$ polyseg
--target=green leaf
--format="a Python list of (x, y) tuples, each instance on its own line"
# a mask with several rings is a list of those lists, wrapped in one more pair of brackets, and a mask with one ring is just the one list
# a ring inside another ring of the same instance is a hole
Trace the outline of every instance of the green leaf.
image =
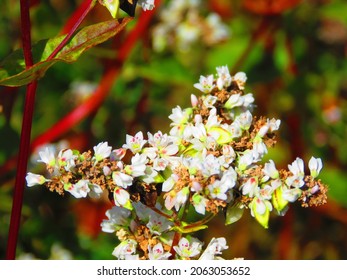
[(33, 46), (33, 56), (35, 64), (28, 69), (25, 69), (23, 50), (21, 49), (14, 52), (3, 61), (0, 65), (0, 85), (9, 86), (22, 86), (27, 84), (44, 76), (45, 72), (54, 64), (59, 61), (62, 61), (66, 63), (73, 63), (87, 50), (105, 41), (114, 36), (124, 28), (128, 22), (132, 20), (131, 18), (125, 18), (123, 19), (107, 21), (85, 27), (80, 30), (52, 60), (46, 60), (49, 56), (65, 37), (65, 35), (46, 40), (41, 41), (34, 45)]
[(241, 219), (242, 216), (244, 211), (244, 207), (243, 209), (240, 204), (236, 203), (237, 204), (230, 204), (227, 209), (226, 216), (225, 224), (228, 225), (236, 222)]

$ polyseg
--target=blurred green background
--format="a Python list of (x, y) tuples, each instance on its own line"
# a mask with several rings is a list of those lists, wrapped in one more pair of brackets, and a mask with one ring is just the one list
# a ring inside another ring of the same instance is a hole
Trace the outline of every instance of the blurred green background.
[[(176, 11), (170, 1), (163, 1), (149, 27), (136, 44), (99, 109), (50, 144), (74, 148), (84, 152), (103, 140), (115, 147), (120, 147), (125, 141), (125, 133), (132, 134), (140, 130), (144, 132), (169, 131), (170, 121), (167, 117), (175, 106), (189, 106), (191, 93), (199, 94), (193, 85), (203, 75), (215, 73), (215, 66), (228, 65), (232, 75), (241, 70), (248, 76), (246, 90), (254, 94), (256, 107), (253, 114), (282, 119), (278, 144), (269, 153), (267, 159), (272, 158), (278, 167), (285, 167), (298, 156), (308, 161), (311, 155), (323, 158), (324, 168), (320, 177), (329, 186), (328, 205), (305, 210), (294, 204), (284, 217), (273, 216), (268, 230), (263, 229), (248, 213), (237, 223), (227, 227), (223, 226), (223, 217), (212, 221), (208, 229), (198, 234), (206, 243), (213, 237), (226, 236), (229, 247), (224, 258), (242, 257), (246, 259), (347, 259), (347, 125), (347, 2), (343, 0), (251, 0), (235, 1), (221, 0), (207, 1), (201, 0), (196, 6)], [(22, 220), (17, 251), (17, 258), (38, 258), (111, 259), (116, 238), (99, 230), (106, 209), (112, 207), (108, 201), (78, 200), (68, 196), (64, 198), (38, 187), (25, 189)], [(74, 64), (59, 63), (53, 66), (39, 82), (36, 99), (32, 138), (36, 138), (44, 133), (73, 109), (92, 97), (94, 89), (99, 86), (106, 69), (115, 58), (122, 34), (88, 51)], [(6, 246), (16, 168), (13, 159), (18, 152), (25, 88), (0, 88), (0, 192), (0, 258), (5, 258)], [(74, 0), (31, 0), (32, 38), (33, 42), (56, 36), (82, 1)], [(0, 12), (0, 61), (20, 46), (19, 1), (3, 0)], [(111, 19), (105, 7), (97, 5), (83, 23), (87, 25)], [(35, 164), (35, 151), (28, 167), (29, 171), (39, 172), (42, 166)], [(133, 28), (135, 22), (127, 26), (127, 33)], [(175, 19), (177, 24), (169, 26)]]

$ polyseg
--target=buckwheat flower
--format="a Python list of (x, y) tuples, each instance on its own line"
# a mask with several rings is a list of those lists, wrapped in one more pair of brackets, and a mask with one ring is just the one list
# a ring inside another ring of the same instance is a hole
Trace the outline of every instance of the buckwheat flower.
[(191, 103), (192, 107), (197, 107), (198, 103), (198, 98), (195, 96), (197, 95), (191, 94)]
[(75, 184), (66, 185), (66, 186), (65, 190), (69, 192), (76, 198), (80, 198), (84, 197), (85, 198), (90, 191), (89, 185), (89, 181), (87, 180), (82, 180), (84, 179), (80, 180)]
[(111, 161), (118, 161), (122, 160), (126, 153), (126, 149), (122, 148), (118, 148), (120, 149), (116, 149), (112, 151), (110, 157)]
[(181, 257), (185, 259), (194, 257), (200, 254), (201, 252), (202, 247), (202, 243), (197, 239), (192, 237), (188, 237), (189, 239), (182, 237), (179, 242), (178, 245), (173, 247), (177, 254)]
[(253, 197), (259, 192), (258, 179), (257, 177), (250, 177), (246, 182), (246, 183), (241, 186), (242, 188), (242, 194), (244, 195), (248, 195), (249, 197)]
[[(231, 85), (232, 79), (232, 78), (229, 72), (229, 70), (227, 66), (216, 67), (218, 77), (217, 80), (217, 86), (219, 90), (224, 89), (222, 88), (226, 88)], [(212, 17), (211, 18), (212, 20)]]
[(131, 239), (126, 239), (128, 240), (123, 241), (116, 247), (112, 253), (113, 256), (120, 260), (124, 260), (133, 259), (136, 252), (137, 244), (137, 243), (135, 240)]
[(243, 72), (237, 72), (233, 77), (233, 82), (234, 80), (237, 84), (240, 90), (244, 90), (244, 86), (246, 82), (247, 78), (246, 74)]
[(90, 192), (87, 194), (92, 198), (96, 198), (94, 199), (100, 198), (103, 192), (103, 190), (99, 185), (95, 184), (89, 184)]
[(302, 192), (301, 189), (297, 188), (291, 188), (283, 187), (282, 197), (286, 200), (293, 203), (294, 202), (298, 199)]
[(94, 153), (94, 157), (96, 161), (100, 161), (110, 156), (112, 148), (111, 146), (108, 146), (108, 142), (102, 142), (95, 146), (93, 147)]
[(219, 15), (215, 13), (212, 13), (207, 16), (206, 21), (207, 25), (211, 32), (205, 33), (205, 39), (208, 45), (209, 44), (215, 44), (222, 41), (227, 39), (229, 36), (229, 30), (227, 26), (223, 24)]
[(223, 106), (227, 109), (231, 109), (235, 107), (239, 107), (242, 106), (243, 102), (243, 99), (240, 94), (232, 94)]
[(236, 154), (232, 146), (230, 145), (223, 145), (222, 150), (222, 155), (218, 158), (222, 166), (227, 167), (235, 160), (236, 156)]
[(47, 147), (43, 150), (38, 152), (40, 153), (39, 154), (40, 160), (39, 158), (38, 162), (42, 162), (46, 164), (48, 168), (54, 168), (56, 163), (56, 159), (55, 156), (54, 151), (52, 148)]
[(293, 173), (292, 174), (301, 178), (303, 178), (304, 174), (304, 163), (302, 159), (297, 157), (292, 163), (293, 164), (288, 165), (289, 170)]
[(131, 211), (125, 208), (119, 207), (114, 205), (111, 209), (107, 210), (105, 214), (108, 219), (108, 220), (104, 219), (101, 224), (101, 227), (103, 232), (112, 233), (119, 229), (123, 227), (127, 227), (130, 223), (130, 219)]
[(33, 174), (35, 173), (28, 172), (26, 176), (26, 178), (27, 186), (30, 187), (37, 185), (41, 185), (45, 183), (47, 180), (44, 176), (37, 174)]
[(241, 137), (242, 133), (242, 132), (239, 122), (235, 122), (235, 121), (228, 127), (228, 131), (230, 132), (232, 138), (235, 139)]
[(199, 260), (210, 260), (219, 259), (221, 258), (216, 256), (222, 254), (222, 250), (225, 250), (229, 248), (226, 244), (226, 240), (224, 237), (216, 238), (213, 237), (207, 246), (205, 250), (200, 257)]
[(275, 179), (279, 178), (279, 173), (277, 169), (276, 168), (275, 164), (273, 160), (269, 160), (269, 163), (265, 163), (263, 170), (265, 176), (271, 178), (271, 179)]
[(210, 75), (206, 77), (201, 75), (199, 81), (199, 83), (195, 83), (194, 86), (196, 88), (202, 92), (207, 94), (211, 92), (214, 87), (214, 83), (213, 85), (214, 80), (213, 75)]
[(267, 122), (269, 126), (269, 131), (272, 132), (277, 131), (279, 129), (281, 122), (281, 120), (277, 119), (279, 120), (277, 120), (273, 118), (270, 121), (268, 118)]
[(220, 173), (220, 164), (218, 158), (212, 155), (213, 154), (208, 154), (207, 156), (203, 156), (202, 168), (201, 172), (202, 172), (204, 176), (208, 177), (214, 175), (216, 175)]
[(136, 3), (141, 6), (144, 11), (150, 10), (154, 9), (155, 6), (154, 1), (155, 0), (140, 0)]
[(131, 185), (132, 185), (133, 181), (133, 177), (129, 175), (119, 171), (114, 171), (112, 174), (113, 181), (116, 185), (125, 189), (126, 188)]
[(310, 171), (312, 177), (315, 178), (318, 176), (323, 166), (322, 161), (320, 158), (317, 158), (311, 157), (308, 164)]
[(261, 137), (256, 136), (253, 140), (253, 148), (252, 150), (253, 154), (253, 158), (254, 162), (256, 162), (262, 159), (263, 156), (268, 152), (266, 144), (263, 141)]
[(285, 182), (287, 186), (291, 186), (295, 188), (301, 188), (305, 184), (304, 180), (304, 176), (298, 175), (292, 175), (294, 176), (287, 177)]
[(212, 184), (208, 185), (208, 189), (210, 193), (211, 198), (216, 199), (224, 200), (225, 201), (228, 199), (227, 192), (229, 189), (228, 185), (227, 184), (223, 184), (220, 180), (215, 180)]
[(249, 205), (251, 211), (251, 215), (265, 228), (268, 228), (269, 215), (273, 208), (271, 202), (267, 200), (263, 199), (259, 197), (255, 197), (251, 202)]
[(168, 192), (173, 188), (175, 184), (178, 180), (179, 179), (177, 175), (174, 172), (168, 179), (163, 182), (162, 189), (163, 192)]
[(248, 94), (243, 95), (243, 106), (247, 108), (251, 106), (253, 103), (255, 99), (254, 98), (252, 93), (248, 93)]
[(253, 159), (254, 161), (253, 154), (252, 150), (246, 150), (242, 155), (238, 157), (238, 159), (237, 166), (240, 171), (244, 171), (253, 164)]
[(197, 193), (195, 193), (192, 197), (192, 203), (194, 207), (196, 212), (200, 214), (204, 215), (206, 211), (206, 207), (207, 205), (208, 199), (207, 199), (201, 195), (200, 195)]
[[(138, 177), (144, 175), (146, 175), (145, 174), (147, 159), (146, 155), (137, 153), (136, 155), (131, 158), (131, 165), (127, 165), (124, 169), (124, 170), (127, 174), (132, 176), (134, 177)], [(129, 178), (128, 178), (129, 180), (131, 179)]]
[(118, 187), (117, 186), (114, 190), (113, 195), (114, 193), (114, 201), (116, 206), (120, 206), (125, 208), (131, 210), (132, 208), (130, 200), (130, 195), (127, 191), (122, 188)]
[(74, 155), (72, 150), (70, 149), (65, 149), (60, 151), (57, 157), (57, 159), (59, 166), (64, 167), (64, 168), (66, 171), (70, 171), (74, 166), (75, 168), (75, 160), (77, 157), (77, 155)]
[(214, 105), (218, 99), (216, 96), (208, 95), (207, 95), (203, 97), (203, 105), (208, 108), (214, 108)]
[(153, 249), (149, 244), (148, 247), (148, 256), (150, 260), (167, 260), (171, 255), (171, 253), (170, 252), (166, 252), (164, 251), (162, 243), (157, 243), (157, 244), (153, 246)]
[(225, 172), (224, 170), (221, 180), (221, 184), (225, 185), (228, 189), (232, 189), (236, 184), (237, 178), (237, 174), (233, 167), (230, 166)]
[[(186, 187), (182, 189), (176, 194), (176, 197), (174, 201), (174, 206), (176, 211), (179, 211), (180, 207), (185, 204), (188, 198), (189, 192), (189, 187)], [(168, 210), (170, 210), (169, 208)]]
[(252, 114), (247, 109), (247, 111), (240, 114), (235, 120), (236, 121), (239, 123), (241, 129), (244, 130), (249, 130), (250, 126), (251, 126), (253, 119)]
[(112, 172), (111, 168), (107, 166), (103, 166), (103, 172), (105, 176), (110, 176)]
[(149, 222), (146, 225), (148, 229), (149, 229), (151, 233), (156, 235), (160, 235), (165, 231), (169, 230), (171, 228), (172, 224), (172, 223), (165, 218), (159, 215), (152, 214), (149, 218)]
[(131, 150), (132, 153), (135, 154), (141, 152), (141, 151), (143, 147), (147, 142), (143, 137), (143, 133), (140, 131), (135, 134), (135, 136), (132, 136), (127, 134), (126, 137), (126, 144), (123, 144), (123, 148)]

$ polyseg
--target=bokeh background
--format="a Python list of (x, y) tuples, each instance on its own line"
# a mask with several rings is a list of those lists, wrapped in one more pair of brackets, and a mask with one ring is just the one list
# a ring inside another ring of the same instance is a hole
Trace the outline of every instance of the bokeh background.
[[(85, 151), (102, 141), (107, 141), (114, 147), (120, 147), (125, 141), (125, 135), (139, 132), (169, 132), (169, 116), (172, 108), (189, 106), (190, 94), (199, 92), (193, 87), (201, 75), (215, 73), (215, 66), (228, 65), (232, 75), (241, 70), (248, 75), (246, 90), (253, 93), (257, 104), (254, 114), (278, 118), (282, 121), (277, 145), (269, 153), (266, 159), (273, 158), (278, 167), (285, 167), (298, 156), (308, 161), (311, 155), (323, 158), (324, 168), (320, 177), (329, 186), (328, 203), (318, 208), (304, 209), (294, 204), (284, 217), (271, 216), (269, 229), (265, 230), (247, 213), (235, 224), (225, 227), (222, 217), (211, 222), (208, 229), (198, 235), (208, 243), (211, 237), (227, 237), (229, 248), (223, 257), (228, 258), (242, 257), (248, 259), (347, 259), (347, 253), (347, 38), (347, 2), (343, 0), (218, 0), (184, 1), (172, 0), (160, 2), (148, 26), (137, 40), (129, 56), (120, 67), (116, 60), (118, 50), (139, 19), (135, 20), (118, 36), (86, 52), (75, 64), (59, 63), (53, 66), (39, 82), (36, 100), (32, 134), (33, 150), (28, 169), (32, 172), (41, 172), (43, 167), (35, 163), (37, 150), (45, 144)], [(100, 231), (100, 223), (111, 204), (107, 201), (77, 200), (70, 196), (60, 197), (43, 188), (25, 189), (21, 227), (17, 250), (17, 258), (60, 259), (113, 259), (111, 253), (116, 244), (116, 237)], [(5, 256), (23, 108), (25, 87), (13, 88), (0, 86), (0, 259)], [(31, 4), (32, 38), (34, 42), (55, 36), (69, 25), (69, 21), (84, 1), (78, 0), (32, 0)], [(0, 61), (20, 46), (20, 22), (18, 1), (2, 0), (0, 12)], [(98, 4), (82, 24), (87, 25), (110, 19), (108, 11)], [(73, 120), (69, 113), (94, 99), (97, 105), (80, 121)], [(103, 96), (97, 95), (110, 80), (112, 86), (106, 90)], [(117, 74), (105, 79), (112, 69), (118, 69)], [(66, 129), (56, 133), (63, 120)], [(137, 18), (142, 12), (137, 9)]]

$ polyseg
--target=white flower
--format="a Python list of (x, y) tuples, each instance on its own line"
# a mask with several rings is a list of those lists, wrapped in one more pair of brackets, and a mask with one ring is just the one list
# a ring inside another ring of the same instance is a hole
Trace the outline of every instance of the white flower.
[(159, 215), (153, 214), (149, 216), (149, 221), (146, 225), (152, 234), (161, 235), (164, 231), (169, 230), (172, 225), (172, 223), (165, 218)]
[(58, 155), (57, 158), (59, 166), (63, 166), (64, 167), (66, 171), (70, 171), (74, 166), (75, 168), (75, 160), (77, 157), (78, 156), (74, 155), (72, 150), (70, 149), (64, 149), (66, 150), (61, 150)]
[(127, 134), (126, 137), (126, 144), (123, 144), (123, 148), (131, 150), (134, 154), (141, 152), (141, 151), (143, 147), (147, 142), (143, 137), (143, 133), (141, 131), (137, 133), (133, 136)]
[(39, 158), (38, 162), (42, 162), (46, 164), (47, 166), (51, 168), (55, 166), (56, 162), (54, 151), (52, 148), (47, 147), (43, 150), (39, 151), (40, 160)]
[(166, 252), (164, 251), (162, 243), (158, 243), (152, 248), (149, 244), (148, 247), (148, 256), (150, 260), (167, 260), (171, 255), (171, 253), (170, 252)]
[(116, 171), (115, 170), (112, 174), (112, 176), (114, 183), (118, 186), (123, 187), (121, 188), (126, 188), (131, 185), (132, 185), (133, 179), (133, 177), (122, 172)]
[(258, 178), (256, 177), (252, 177), (248, 179), (245, 184), (242, 185), (242, 193), (243, 195), (247, 195), (250, 197), (254, 197), (259, 191), (258, 182)]
[(93, 147), (94, 153), (94, 157), (96, 161), (100, 161), (110, 156), (112, 148), (111, 146), (108, 146), (108, 142), (102, 142), (95, 146)]
[(195, 193), (192, 198), (192, 203), (194, 207), (196, 212), (201, 214), (204, 215), (206, 210), (207, 209), (205, 209), (207, 205), (208, 199), (202, 196), (197, 193)]
[(210, 93), (214, 87), (213, 80), (214, 82), (213, 75), (210, 75), (206, 77), (201, 75), (199, 81), (199, 83), (195, 83), (194, 86), (196, 88), (200, 90), (201, 92), (206, 93)]
[(102, 193), (103, 193), (103, 190), (99, 185), (95, 184), (89, 184), (90, 192), (87, 194), (92, 198), (100, 198)]
[(89, 181), (87, 180), (79, 180), (76, 184), (68, 185), (68, 188), (67, 186), (66, 191), (70, 192), (75, 198), (79, 198), (86, 197), (87, 195), (90, 191), (89, 185)]
[(110, 159), (113, 161), (119, 161), (124, 157), (126, 153), (126, 149), (122, 148), (117, 149), (113, 150), (110, 156)]
[(224, 200), (225, 201), (228, 199), (227, 192), (229, 189), (228, 185), (224, 183), (219, 180), (215, 180), (212, 184), (208, 185), (208, 190), (209, 188), (211, 198), (216, 199)]
[(299, 188), (291, 188), (283, 187), (282, 198), (290, 202), (294, 202), (298, 199), (302, 192)]
[(291, 163), (293, 164), (288, 165), (289, 170), (294, 174), (292, 175), (303, 175), (304, 173), (304, 163), (302, 159), (298, 157)]
[(150, 10), (154, 9), (155, 6), (154, 1), (155, 0), (139, 0), (137, 4), (141, 6), (144, 11)]
[(130, 202), (130, 195), (127, 191), (122, 188), (118, 187), (117, 186), (114, 190), (114, 201), (116, 206), (121, 206), (129, 209), (129, 207), (127, 207)]
[(191, 237), (189, 241), (186, 237), (182, 237), (179, 242), (178, 245), (179, 246), (174, 246), (174, 249), (179, 256), (183, 258), (187, 258), (194, 257), (200, 254), (202, 246), (201, 242), (198, 239), (194, 238)]
[(207, 247), (203, 253), (200, 257), (199, 260), (210, 260), (217, 259), (217, 257), (216, 256), (221, 254), (222, 252), (220, 251), (228, 249), (228, 247), (226, 244), (226, 239), (223, 237), (220, 238), (212, 238), (210, 242), (207, 246)]
[(124, 207), (113, 206), (112, 209), (107, 210), (105, 215), (109, 219), (107, 220), (103, 220), (101, 224), (102, 231), (104, 232), (111, 233), (115, 232), (118, 228), (119, 226), (122, 227), (127, 226), (129, 223), (129, 218), (131, 213), (132, 212), (127, 209), (123, 208)]
[(246, 170), (253, 162), (254, 159), (252, 150), (246, 150), (240, 157), (239, 155), (238, 161), (238, 165), (237, 165), (239, 170), (242, 171)]
[(275, 164), (273, 160), (269, 160), (269, 163), (265, 163), (263, 171), (265, 175), (265, 176), (269, 177), (273, 179), (277, 179), (279, 177), (279, 173), (277, 169), (276, 168)]
[(198, 98), (195, 96), (197, 95), (191, 94), (191, 103), (192, 107), (197, 107), (198, 103)]
[(177, 212), (180, 208), (183, 204), (185, 204), (188, 198), (189, 192), (189, 187), (185, 187), (176, 194), (176, 196), (174, 206)]
[(249, 130), (250, 127), (252, 123), (253, 119), (252, 115), (248, 109), (247, 111), (240, 114), (235, 120), (236, 121), (240, 124), (240, 128), (243, 130)]
[(137, 242), (135, 240), (131, 239), (126, 239), (128, 240), (123, 241), (116, 247), (112, 253), (112, 255), (116, 257), (117, 259), (122, 260), (132, 259), (133, 258), (135, 253), (136, 253)]
[(232, 78), (229, 72), (229, 70), (227, 66), (216, 67), (218, 77), (217, 80), (217, 86), (220, 91), (222, 88), (226, 88), (231, 85), (232, 79)]
[(309, 167), (311, 174), (312, 177), (315, 178), (318, 176), (323, 166), (322, 161), (320, 158), (316, 158), (312, 157), (311, 158), (309, 161)]
[(239, 107), (243, 105), (243, 99), (240, 94), (232, 94), (223, 106), (227, 109), (231, 109), (235, 107)]
[[(144, 175), (145, 175), (146, 166), (147, 160), (147, 158), (145, 154), (134, 154), (136, 155), (131, 158), (131, 165), (126, 166), (124, 170), (125, 170), (127, 174), (132, 176), (134, 177), (138, 177)], [(129, 180), (131, 179), (129, 178), (128, 178)]]
[(239, 72), (234, 75), (233, 79), (237, 84), (239, 88), (239, 89), (243, 90), (244, 88), (245, 82), (246, 84), (247, 77), (245, 73), (243, 72)]
[(259, 197), (255, 197), (251, 202), (249, 205), (249, 207), (251, 210), (251, 214), (254, 218), (256, 215), (256, 213), (260, 215), (264, 215), (266, 212), (267, 211), (272, 211), (273, 208), (271, 202), (267, 200), (263, 199)]
[(37, 185), (41, 185), (45, 183), (47, 181), (45, 177), (41, 175), (36, 174), (29, 172), (28, 172), (26, 176), (26, 178), (27, 186), (30, 187)]

